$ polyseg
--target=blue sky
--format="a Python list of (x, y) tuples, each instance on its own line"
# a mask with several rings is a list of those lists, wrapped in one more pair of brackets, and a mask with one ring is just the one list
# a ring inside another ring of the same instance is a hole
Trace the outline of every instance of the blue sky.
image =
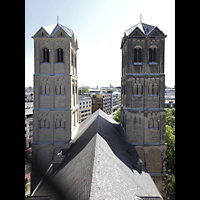
[(88, 0), (25, 0), (25, 86), (33, 86), (34, 60), (34, 42), (31, 36), (40, 29), (41, 26), (44, 26), (57, 23), (57, 16), (59, 16), (59, 23), (73, 30), (78, 40), (79, 48), (77, 58), (78, 70), (79, 86), (83, 85), (88, 86), (108, 86), (111, 84), (115, 86), (121, 86), (121, 51), (120, 46), (124, 31), (136, 24), (140, 22), (140, 14), (142, 14), (142, 22), (155, 26), (156, 26), (167, 35), (165, 42), (165, 84), (169, 86), (174, 86), (175, 74), (175, 4), (174, 0)]

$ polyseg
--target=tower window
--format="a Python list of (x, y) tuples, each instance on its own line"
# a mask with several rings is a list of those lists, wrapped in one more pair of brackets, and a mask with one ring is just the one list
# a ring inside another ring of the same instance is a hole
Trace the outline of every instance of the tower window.
[(64, 49), (61, 48), (57, 49), (57, 62), (63, 62), (63, 50)]
[(142, 62), (141, 57), (141, 48), (134, 48), (134, 62)]
[(71, 52), (71, 61), (73, 67), (73, 52)]
[(149, 62), (156, 62), (156, 48), (149, 48)]
[(75, 69), (76, 67), (76, 54), (75, 56)]
[(45, 48), (43, 50), (43, 62), (49, 62), (49, 49)]

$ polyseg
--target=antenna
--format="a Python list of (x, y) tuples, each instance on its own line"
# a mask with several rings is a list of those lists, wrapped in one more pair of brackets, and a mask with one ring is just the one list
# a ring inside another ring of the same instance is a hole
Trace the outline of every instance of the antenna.
[(57, 16), (57, 24), (59, 24), (59, 16)]
[(140, 14), (140, 24), (142, 21), (142, 14)]

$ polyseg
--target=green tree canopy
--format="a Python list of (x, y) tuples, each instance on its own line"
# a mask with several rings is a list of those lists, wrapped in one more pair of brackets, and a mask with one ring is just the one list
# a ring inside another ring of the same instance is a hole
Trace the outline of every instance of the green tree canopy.
[(90, 93), (89, 89), (87, 88), (89, 87), (82, 86), (82, 87), (78, 89), (78, 93), (80, 94), (81, 93)]
[(171, 109), (167, 108), (166, 111), (166, 125), (171, 126), (173, 128), (175, 128), (175, 109), (173, 108)]
[(120, 123), (120, 108), (118, 108), (118, 109), (114, 114), (113, 119), (119, 123)]
[(175, 199), (175, 109), (172, 108), (172, 109), (167, 108), (166, 111), (166, 134), (167, 152), (167, 170), (168, 176), (167, 178), (168, 182), (167, 189), (167, 193), (171, 200)]

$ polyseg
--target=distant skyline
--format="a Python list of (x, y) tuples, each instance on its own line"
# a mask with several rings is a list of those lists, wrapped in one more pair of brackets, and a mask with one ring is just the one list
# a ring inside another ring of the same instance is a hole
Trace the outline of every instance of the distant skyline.
[(34, 42), (31, 37), (43, 26), (57, 23), (57, 16), (59, 16), (59, 23), (73, 30), (78, 40), (79, 49), (77, 54), (78, 78), (79, 86), (89, 86), (93, 87), (110, 86), (110, 84), (116, 87), (121, 85), (121, 39), (124, 35), (124, 31), (140, 22), (140, 14), (142, 14), (142, 22), (151, 25), (156, 26), (166, 34), (167, 36), (165, 40), (165, 86), (174, 86), (175, 74), (175, 1), (171, 0), (166, 1), (164, 0), (107, 0), (83, 0), (85, 1), (77, 0), (72, 1), (66, 0), (25, 0), (25, 86), (33, 86), (34, 62)]

